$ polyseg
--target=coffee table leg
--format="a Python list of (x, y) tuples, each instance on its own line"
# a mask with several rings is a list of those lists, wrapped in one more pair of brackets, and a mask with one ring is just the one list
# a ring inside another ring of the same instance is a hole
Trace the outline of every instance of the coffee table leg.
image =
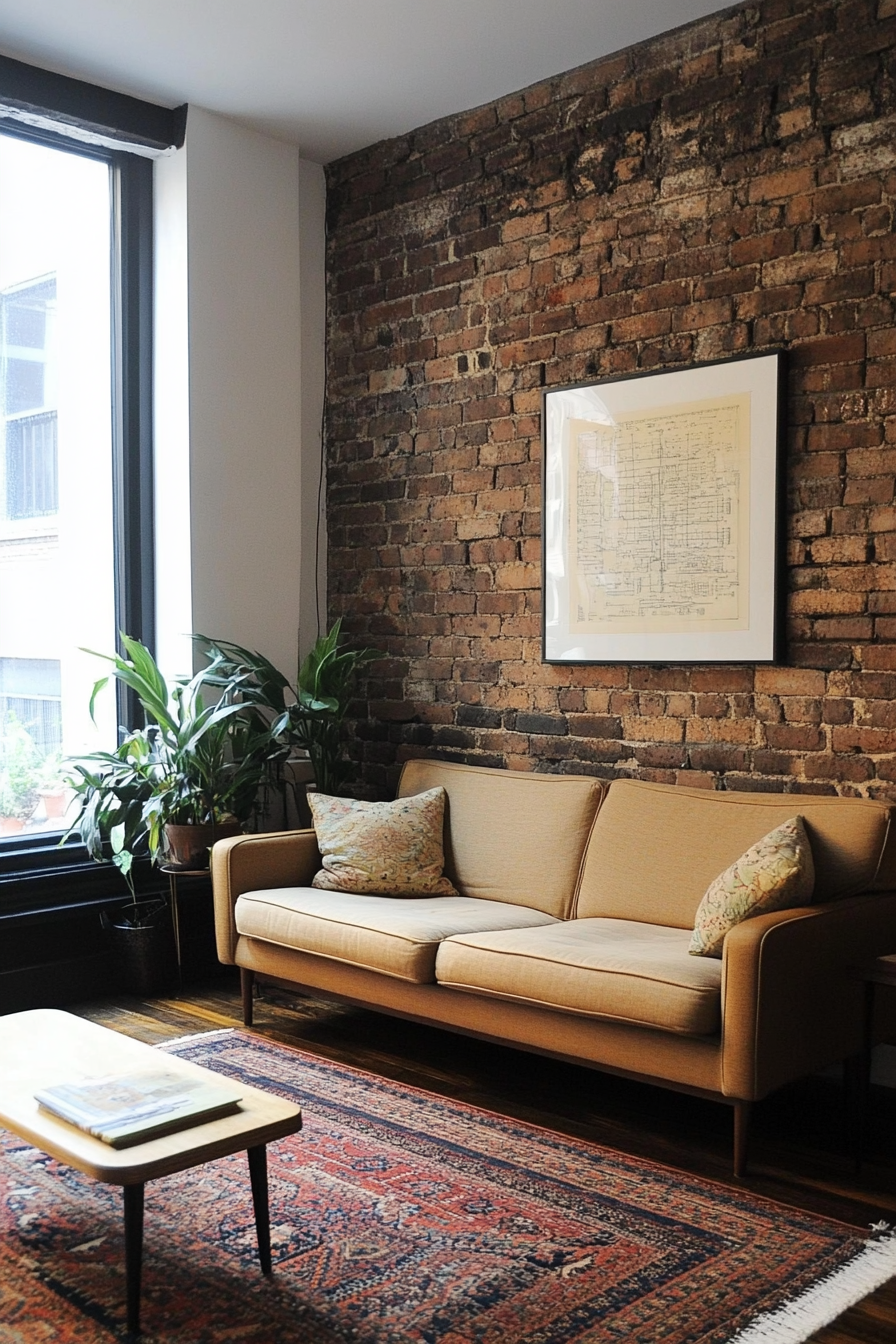
[(260, 1263), (263, 1275), (271, 1274), (271, 1254), (266, 1146), (260, 1145), (247, 1149)]
[(143, 1183), (123, 1186), (124, 1207), (127, 1314), (127, 1329), (130, 1334), (137, 1335), (141, 1332), (139, 1323), (144, 1209), (144, 1185)]

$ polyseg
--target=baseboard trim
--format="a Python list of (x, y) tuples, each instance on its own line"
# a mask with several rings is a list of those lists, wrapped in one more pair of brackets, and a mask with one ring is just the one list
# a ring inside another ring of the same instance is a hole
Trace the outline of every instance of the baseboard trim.
[(42, 1007), (57, 1007), (70, 1003), (98, 998), (117, 988), (117, 978), (110, 952), (100, 952), (63, 961), (55, 961), (16, 968), (0, 972), (0, 1012), (7, 1013)]

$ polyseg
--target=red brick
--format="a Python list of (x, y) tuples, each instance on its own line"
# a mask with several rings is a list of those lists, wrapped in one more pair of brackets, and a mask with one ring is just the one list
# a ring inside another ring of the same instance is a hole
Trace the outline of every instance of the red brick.
[(758, 666), (755, 671), (755, 686), (757, 693), (762, 692), (774, 695), (823, 695), (825, 691), (825, 677), (823, 672), (776, 666)]
[(872, 754), (891, 753), (896, 751), (896, 731), (887, 729), (845, 727), (833, 726), (831, 735), (833, 751), (838, 752), (860, 751)]
[[(732, 788), (896, 794), (887, 734), (896, 734), (896, 341), (893, 335), (896, 243), (891, 224), (896, 184), (889, 121), (870, 109), (892, 43), (871, 0), (766, 0), (748, 11), (708, 17), (698, 25), (330, 165), (329, 491), (331, 615), (344, 614), (355, 638), (389, 649), (389, 663), (371, 670), (370, 697), (411, 716), (392, 718), (389, 739), (358, 740), (369, 783), (394, 785), (396, 761), (427, 751), (413, 735), (429, 725), (435, 746), (456, 756), (523, 769), (563, 767), (711, 787), (721, 775)], [(786, 608), (790, 634), (781, 666), (543, 665), (540, 658), (541, 583), (540, 444), (542, 387), (677, 366), (774, 344), (789, 350)], [(621, 132), (604, 169), (596, 158), (576, 175), (583, 194), (572, 194), (564, 160), (578, 131), (611, 111), (624, 121), (640, 101), (661, 106), (650, 125), (651, 166), (644, 172), (645, 132)], [(528, 715), (532, 733), (514, 733), (493, 719), (464, 723), (464, 710)], [(777, 88), (777, 106), (766, 133), (767, 89)], [(879, 734), (827, 743), (825, 733)], [(818, 127), (831, 127), (831, 152)], [(691, 146), (712, 147), (694, 160)]]
[(815, 638), (840, 641), (846, 640), (859, 642), (871, 640), (873, 632), (873, 624), (870, 618), (853, 617), (855, 618), (825, 618), (814, 621), (812, 631)]
[(623, 736), (626, 741), (681, 742), (684, 734), (684, 726), (680, 721), (664, 717), (656, 718), (645, 718), (627, 715), (623, 720)]
[(740, 719), (702, 719), (694, 717), (688, 720), (686, 727), (686, 740), (690, 743), (722, 743), (748, 745), (756, 741), (757, 726), (753, 721)]
[(750, 181), (748, 189), (748, 199), (752, 202), (763, 202), (798, 195), (806, 195), (815, 185), (815, 170), (806, 166), (805, 168), (792, 169), (754, 178)]
[(819, 539), (812, 542), (810, 549), (813, 562), (822, 564), (853, 563), (862, 564), (869, 558), (870, 548), (870, 539), (865, 536), (839, 536)]
[(570, 734), (575, 736), (599, 739), (621, 739), (623, 735), (621, 719), (614, 716), (603, 716), (592, 714), (569, 714), (568, 719), (568, 730)]
[(796, 239), (792, 230), (779, 230), (749, 236), (739, 239), (732, 243), (730, 251), (730, 259), (733, 266), (739, 267), (793, 254)]
[(692, 330), (729, 322), (731, 317), (732, 309), (731, 299), (726, 296), (694, 304), (682, 309), (678, 309), (673, 312), (673, 329), (677, 331)]
[(861, 612), (865, 610), (865, 596), (858, 593), (811, 589), (792, 594), (789, 605), (792, 612), (801, 614), (814, 615), (825, 615)]
[(774, 749), (788, 751), (819, 751), (824, 749), (826, 745), (825, 733), (821, 730), (809, 725), (770, 724), (766, 726), (766, 735), (769, 746)]
[(504, 242), (511, 242), (522, 238), (526, 238), (545, 232), (547, 228), (548, 218), (547, 214), (543, 212), (509, 219), (503, 228), (502, 233)]
[(870, 447), (880, 443), (881, 435), (879, 424), (865, 422), (853, 422), (845, 424), (824, 424), (811, 426), (808, 435), (807, 446), (810, 451), (837, 451)]
[(838, 256), (834, 250), (801, 253), (764, 263), (762, 269), (763, 284), (771, 286), (780, 286), (814, 280), (833, 275), (838, 267)]
[(874, 777), (874, 768), (873, 764), (862, 756), (820, 753), (806, 758), (804, 764), (805, 775), (810, 779), (827, 779), (835, 781), (839, 786), (846, 782), (862, 783)]
[(611, 323), (611, 339), (618, 343), (646, 339), (668, 333), (671, 329), (672, 317), (669, 311), (645, 313)]

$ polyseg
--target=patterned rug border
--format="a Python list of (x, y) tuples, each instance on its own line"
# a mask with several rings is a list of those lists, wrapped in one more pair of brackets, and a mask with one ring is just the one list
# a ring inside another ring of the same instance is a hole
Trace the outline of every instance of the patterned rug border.
[(854, 1259), (777, 1310), (760, 1315), (743, 1330), (732, 1337), (728, 1344), (804, 1344), (819, 1330), (829, 1325), (843, 1313), (890, 1280), (896, 1273), (896, 1234), (890, 1233), (876, 1241), (870, 1241)]
[[(860, 1226), (826, 1215), (808, 1213), (799, 1206), (756, 1193), (745, 1184), (738, 1184), (707, 1176), (697, 1175), (657, 1160), (631, 1154), (606, 1144), (529, 1120), (464, 1101), (442, 1093), (349, 1064), (337, 1058), (266, 1036), (260, 1031), (241, 1028), (223, 1028), (159, 1042), (157, 1049), (162, 1049), (228, 1035), (279, 1047), (300, 1057), (305, 1056), (318, 1063), (331, 1064), (353, 1074), (359, 1079), (394, 1085), (405, 1090), (482, 1117), (496, 1116), (507, 1122), (518, 1125), (534, 1133), (580, 1145), (598, 1153), (605, 1153), (640, 1164), (654, 1171), (678, 1178), (684, 1177), (728, 1195), (745, 1194), (755, 1203), (813, 1218), (832, 1226), (836, 1226), (860, 1238), (870, 1239), (871, 1225)], [(885, 1239), (879, 1238), (874, 1245)]]
[[(177, 1045), (187, 1044), (206, 1039), (236, 1034), (244, 1035), (251, 1038), (255, 1038), (253, 1032), (232, 1028), (220, 1028), (207, 1031), (202, 1031), (164, 1040), (155, 1044), (155, 1048), (165, 1050)], [(282, 1044), (280, 1041), (275, 1044)]]
[(604, 1144), (480, 1106), (349, 1064), (326, 1055), (265, 1036), (257, 1030), (223, 1027), (158, 1043), (160, 1050), (227, 1036), (281, 1049), (300, 1058), (304, 1057), (318, 1064), (331, 1064), (361, 1080), (392, 1086), (481, 1117), (497, 1117), (531, 1132), (582, 1146), (597, 1153), (605, 1153), (679, 1179), (683, 1177), (724, 1195), (741, 1194), (769, 1210), (781, 1209), (840, 1228), (866, 1243), (849, 1261), (778, 1308), (760, 1314), (744, 1328), (729, 1337), (727, 1344), (806, 1344), (814, 1333), (835, 1321), (843, 1313), (896, 1276), (896, 1231), (883, 1221), (864, 1228), (827, 1216), (810, 1214), (796, 1206), (755, 1193), (748, 1188), (685, 1172), (672, 1166), (621, 1151)]

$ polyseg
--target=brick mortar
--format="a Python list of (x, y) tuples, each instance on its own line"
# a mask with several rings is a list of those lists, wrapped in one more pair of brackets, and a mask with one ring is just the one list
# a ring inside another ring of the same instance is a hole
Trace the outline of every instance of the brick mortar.
[[(354, 741), (370, 790), (388, 793), (401, 760), (424, 753), (530, 770), (579, 771), (727, 787), (896, 797), (896, 339), (894, 335), (896, 152), (896, 7), (887, 0), (752, 0), (686, 28), (341, 160), (328, 168), (328, 498), (330, 615), (389, 655), (364, 689)], [(783, 667), (546, 666), (540, 659), (540, 399), (542, 387), (780, 347), (788, 351), (787, 637)]]

